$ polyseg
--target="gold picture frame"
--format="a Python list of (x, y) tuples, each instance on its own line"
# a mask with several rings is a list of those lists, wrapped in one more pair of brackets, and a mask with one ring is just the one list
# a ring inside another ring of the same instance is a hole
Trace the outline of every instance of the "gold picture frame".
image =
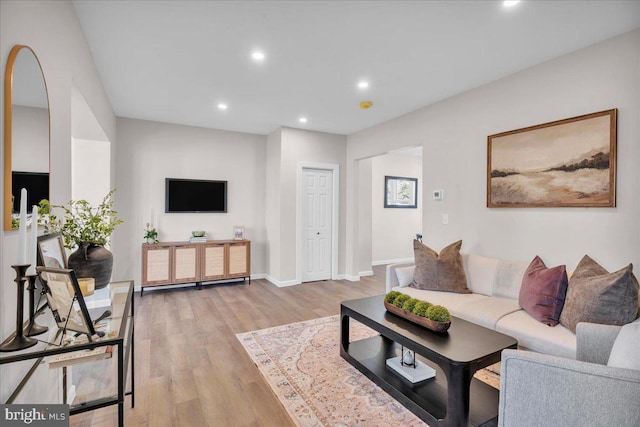
[(516, 207), (616, 207), (616, 175), (617, 109), (608, 110), (487, 136), (487, 207), (493, 208)]

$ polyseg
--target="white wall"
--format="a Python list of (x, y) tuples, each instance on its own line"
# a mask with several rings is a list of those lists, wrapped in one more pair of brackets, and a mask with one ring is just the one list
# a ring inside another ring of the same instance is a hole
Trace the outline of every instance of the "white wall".
[(269, 280), (276, 281), (281, 277), (280, 269), (281, 265), (280, 248), (281, 224), (280, 218), (281, 192), (280, 186), (281, 178), (281, 167), (282, 133), (281, 129), (278, 129), (267, 136), (267, 141), (265, 193), (266, 197), (265, 205), (266, 209), (265, 213), (266, 231), (266, 254), (265, 252), (266, 263)]
[[(572, 270), (584, 254), (588, 254), (609, 270), (618, 269), (631, 262), (640, 267), (640, 190), (640, 170), (637, 166), (640, 154), (640, 31), (635, 31), (542, 64), (492, 83), (349, 136), (348, 141), (348, 164), (351, 171), (358, 159), (378, 154), (400, 147), (421, 145), (423, 149), (423, 168), (421, 198), (424, 202), (423, 229), (426, 243), (438, 250), (456, 239), (463, 239), (463, 251), (529, 262), (537, 253), (550, 265), (565, 264)], [(603, 110), (618, 107), (617, 208), (560, 208), (486, 209), (486, 159), (487, 135)], [(445, 189), (445, 200), (437, 203), (424, 197), (434, 189)], [(359, 205), (357, 199), (348, 199), (350, 205), (347, 221), (352, 221)], [(348, 243), (356, 251), (366, 250), (357, 246), (357, 236), (350, 236)], [(357, 195), (358, 188), (352, 180), (348, 189), (349, 195)], [(449, 225), (441, 224), (441, 213), (449, 213)]]
[(422, 207), (425, 201), (418, 195), (417, 209), (404, 209), (384, 208), (385, 191), (384, 190), (385, 176), (396, 176), (418, 178), (418, 191), (424, 184), (422, 177), (422, 156), (393, 153), (372, 158), (372, 197), (371, 214), (372, 230), (371, 234), (372, 256), (372, 264), (376, 265), (413, 260), (413, 251), (412, 240), (422, 229)]
[[(298, 281), (296, 270), (297, 257), (296, 248), (296, 233), (297, 228), (296, 212), (298, 163), (303, 162), (333, 164), (337, 164), (340, 172), (339, 195), (338, 209), (340, 219), (344, 218), (346, 202), (345, 194), (346, 182), (344, 178), (346, 147), (346, 136), (288, 128), (281, 128), (280, 189), (280, 231), (279, 244), (280, 248), (279, 277), (272, 277), (277, 282), (284, 282), (288, 284)], [(345, 253), (345, 222), (340, 220), (338, 250), (340, 255)], [(339, 261), (338, 272), (344, 272), (344, 263)]]
[[(115, 141), (115, 116), (105, 93), (72, 3), (68, 1), (18, 1), (2, 0), (0, 4), (0, 48), (2, 63), (0, 67), (0, 76), (3, 82), (7, 59), (10, 49), (17, 44), (29, 45), (38, 56), (46, 82), (49, 96), (51, 128), (50, 168), (51, 201), (56, 204), (65, 203), (71, 198), (71, 107), (72, 87), (74, 83), (85, 99), (110, 140)], [(15, 329), (16, 291), (13, 272), (10, 266), (15, 260), (18, 231), (0, 232), (0, 335), (5, 338)], [(44, 402), (60, 402), (60, 396), (55, 386), (59, 381), (52, 379), (50, 370), (41, 367), (20, 396), (19, 401)], [(0, 399), (4, 402), (30, 365), (22, 363), (0, 366)], [(0, 128), (3, 135), (4, 123), (0, 120)]]
[(115, 156), (115, 144), (111, 143), (80, 91), (74, 85), (72, 92), (71, 105), (72, 121), (71, 125), (72, 137), (72, 200), (86, 200), (93, 206), (98, 205), (104, 197), (115, 185), (115, 180), (113, 174), (113, 167)]
[(111, 189), (111, 160), (110, 162), (111, 143), (107, 141), (93, 141), (89, 140), (72, 138), (72, 200), (86, 200), (94, 207), (101, 203), (105, 196)]
[[(143, 242), (144, 224), (149, 220), (152, 209), (156, 217), (160, 241), (187, 241), (193, 230), (205, 230), (209, 239), (232, 239), (233, 225), (244, 225), (246, 238), (252, 241), (251, 267), (252, 275), (266, 274), (265, 175), (266, 140), (265, 136), (130, 119), (118, 118), (118, 159), (116, 167), (116, 200), (120, 215), (126, 221), (115, 230), (113, 244), (115, 280), (134, 278), (138, 287), (141, 280), (141, 246)], [(228, 180), (228, 213), (164, 213), (165, 203), (165, 178), (178, 178), (220, 180)]]

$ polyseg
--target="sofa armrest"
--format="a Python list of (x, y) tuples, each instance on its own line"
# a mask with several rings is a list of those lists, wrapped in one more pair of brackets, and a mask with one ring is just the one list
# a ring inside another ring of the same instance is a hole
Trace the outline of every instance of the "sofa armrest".
[(640, 426), (640, 407), (637, 403), (640, 395), (640, 371), (611, 367), (543, 354), (519, 350), (504, 350), (502, 354), (500, 395), (498, 425), (502, 427), (555, 426)]
[(608, 361), (615, 340), (621, 328), (620, 326), (598, 324), (581, 322), (577, 324), (576, 332), (577, 344), (576, 355), (576, 359), (581, 361), (606, 365)]
[(399, 263), (395, 264), (391, 264), (387, 265), (386, 270), (386, 290), (387, 294), (393, 287), (395, 287), (399, 285), (398, 279), (396, 273), (396, 269), (399, 268), (413, 266), (415, 263)]

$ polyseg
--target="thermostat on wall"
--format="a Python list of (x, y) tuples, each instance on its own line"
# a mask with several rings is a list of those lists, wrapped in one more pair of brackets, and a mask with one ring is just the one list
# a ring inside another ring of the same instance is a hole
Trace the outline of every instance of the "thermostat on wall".
[(433, 200), (443, 200), (443, 190), (433, 190)]

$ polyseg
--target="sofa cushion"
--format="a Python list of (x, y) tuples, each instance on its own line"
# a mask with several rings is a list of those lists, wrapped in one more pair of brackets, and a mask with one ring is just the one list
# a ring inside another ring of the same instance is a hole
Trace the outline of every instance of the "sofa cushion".
[(455, 316), (474, 323), (487, 328), (494, 330), (498, 321), (503, 317), (511, 313), (521, 310), (517, 301), (495, 297), (490, 297), (481, 299), (470, 300), (460, 305), (455, 312)]
[(589, 257), (585, 255), (576, 268), (569, 283), (564, 305), (559, 322), (575, 333), (577, 323), (582, 322), (617, 325), (623, 325), (632, 321), (636, 318), (638, 310), (638, 283), (633, 273), (631, 264), (620, 270), (610, 273)]
[(418, 289), (446, 291), (460, 293), (468, 293), (472, 292), (467, 288), (467, 282), (460, 251), (462, 240), (458, 241), (442, 249), (439, 254), (417, 240), (413, 240), (416, 267), (414, 273), (414, 281), (412, 286)]
[(492, 289), (497, 267), (499, 260), (496, 258), (490, 258), (473, 254), (463, 254), (463, 262), (465, 269), (467, 280), (467, 286), (472, 292), (490, 296), (492, 295)]
[(536, 256), (527, 269), (523, 277), (519, 295), (519, 305), (535, 319), (550, 326), (556, 326), (559, 322), (560, 315), (564, 304), (568, 282), (566, 271), (566, 267), (562, 265), (548, 269), (540, 257)]
[(399, 287), (404, 287), (410, 285), (413, 281), (415, 266), (410, 266), (406, 267), (399, 267), (395, 269), (396, 274), (398, 281)]
[(497, 322), (495, 330), (513, 337), (518, 340), (519, 346), (534, 351), (567, 358), (576, 359), (576, 335), (568, 329), (560, 324), (555, 327), (551, 328), (544, 324), (540, 323), (523, 310), (519, 310), (503, 317)]
[(640, 322), (634, 322), (622, 326), (614, 343), (608, 361), (607, 366), (631, 369), (640, 370), (640, 357), (637, 356), (640, 354)]
[(500, 259), (497, 264), (495, 277), (492, 288), (492, 295), (513, 300), (518, 300), (523, 276), (530, 263), (513, 261)]

